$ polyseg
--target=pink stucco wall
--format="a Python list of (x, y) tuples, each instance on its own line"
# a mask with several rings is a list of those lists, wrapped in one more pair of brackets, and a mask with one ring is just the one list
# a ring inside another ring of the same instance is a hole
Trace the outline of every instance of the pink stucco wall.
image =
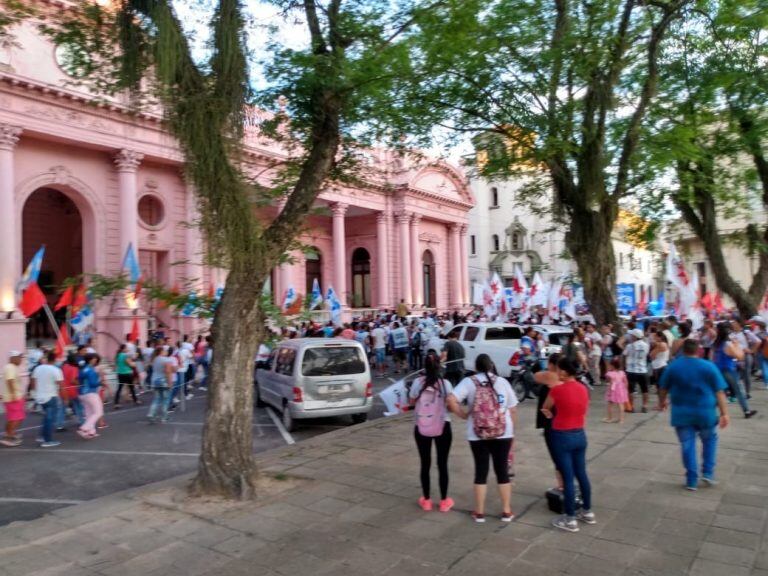
[[(225, 272), (202, 267), (203, 238), (187, 225), (196, 217), (193, 190), (183, 179), (183, 159), (173, 139), (162, 129), (159, 116), (148, 114), (133, 116), (115, 100), (93, 107), (89, 93), (71, 87), (52, 59), (53, 48), (26, 27), (19, 36), (20, 46), (0, 49), (0, 171), (0, 210), (8, 208), (15, 218), (0, 229), (0, 302), (8, 302), (7, 287), (13, 285), (41, 240), (52, 246), (43, 268), (54, 271), (55, 280), (74, 271), (118, 273), (128, 238), (138, 245), (140, 264), (146, 275), (170, 285), (194, 279), (197, 290), (224, 284)], [(458, 238), (457, 226), (465, 225), (473, 200), (461, 171), (445, 163), (404, 158), (385, 150), (371, 150), (368, 183), (357, 187), (330, 185), (316, 201), (320, 214), (308, 217), (301, 242), (317, 247), (322, 256), (323, 292), (331, 285), (350, 299), (352, 252), (364, 247), (371, 256), (371, 306), (394, 305), (406, 291), (402, 277), (401, 222), (407, 221), (410, 242), (411, 226), (418, 226), (418, 261), (427, 248), (435, 257), (437, 307), (444, 309), (468, 302), (468, 287), (463, 287), (454, 241)], [(245, 170), (264, 179), (266, 163), (286, 158), (284, 150), (250, 130), (244, 144)], [(131, 314), (119, 301), (114, 307), (105, 303), (98, 307), (97, 329), (120, 339), (129, 326)], [(32, 195), (41, 188), (62, 192), (77, 208), (83, 233), (76, 237), (76, 216), (58, 219)], [(304, 257), (296, 252), (296, 263), (285, 265), (274, 273), (277, 301), (290, 283), (302, 295), (305, 291)], [(146, 225), (138, 216), (136, 206), (143, 195), (152, 195), (163, 205), (164, 217), (157, 225)], [(19, 322), (0, 320), (0, 356), (14, 343), (19, 348)], [(343, 261), (338, 261), (331, 209), (344, 216)], [(158, 317), (179, 332), (194, 328), (194, 323), (160, 311)], [(346, 272), (346, 287), (336, 286), (341, 268)], [(277, 208), (262, 211), (267, 222)], [(387, 253), (385, 262), (378, 253), (383, 245)], [(74, 255), (83, 250), (80, 264)], [(143, 323), (147, 309), (140, 310)], [(21, 218), (27, 205), (27, 219)]]

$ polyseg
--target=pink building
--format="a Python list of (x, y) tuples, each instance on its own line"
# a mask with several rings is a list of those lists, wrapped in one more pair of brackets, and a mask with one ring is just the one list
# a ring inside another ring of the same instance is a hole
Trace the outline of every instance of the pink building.
[[(163, 130), (158, 113), (133, 114), (117, 99), (97, 98), (75, 85), (60, 66), (61, 52), (40, 36), (31, 21), (15, 30), (16, 46), (0, 47), (0, 355), (24, 346), (25, 336), (34, 336), (36, 320), (27, 323), (16, 309), (15, 285), (25, 265), (42, 244), (47, 246), (40, 282), (53, 305), (56, 287), (66, 278), (84, 272), (118, 274), (127, 244), (137, 246), (144, 275), (170, 285), (190, 283), (201, 290), (224, 285), (225, 271), (203, 266), (204, 243), (198, 231), (187, 224), (196, 220), (193, 189), (182, 177), (183, 158), (173, 139)], [(315, 248), (312, 254), (295, 253), (293, 262), (282, 266), (271, 275), (276, 299), (290, 286), (303, 295), (309, 293), (314, 278), (318, 278), (324, 292), (332, 285), (349, 309), (391, 308), (402, 299), (415, 308), (452, 309), (469, 303), (466, 242), (467, 214), (474, 202), (462, 172), (443, 162), (409, 161), (387, 151), (373, 151), (366, 160), (372, 175), (368, 184), (355, 188), (329, 186), (317, 200), (318, 214), (309, 217), (302, 242)], [(102, 350), (108, 351), (129, 331), (134, 311), (120, 299), (99, 303), (94, 327)], [(252, 131), (244, 142), (249, 171), (260, 175), (268, 164), (285, 157), (281, 149)], [(164, 322), (173, 337), (201, 327), (194, 319), (174, 317), (166, 310), (154, 310), (141, 303), (138, 314), (144, 328), (147, 322)], [(65, 8), (68, 3), (50, 0), (51, 8)]]

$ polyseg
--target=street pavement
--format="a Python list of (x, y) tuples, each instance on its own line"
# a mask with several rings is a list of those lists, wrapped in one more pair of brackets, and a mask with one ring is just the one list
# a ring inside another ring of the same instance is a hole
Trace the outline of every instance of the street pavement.
[[(105, 418), (109, 428), (100, 431), (100, 437), (90, 441), (81, 439), (75, 432), (74, 422), (70, 422), (67, 432), (56, 432), (56, 439), (63, 443), (59, 448), (40, 449), (35, 441), (39, 434), (42, 415), (29, 413), (23, 425), (24, 444), (17, 448), (0, 447), (0, 468), (4, 472), (0, 490), (0, 526), (16, 520), (31, 520), (54, 510), (130, 488), (137, 487), (193, 471), (197, 465), (207, 396), (205, 392), (194, 390), (194, 398), (186, 402), (184, 413), (179, 406), (167, 424), (151, 425), (145, 420), (152, 393), (145, 393), (140, 397), (144, 404), (138, 407), (123, 399), (121, 410), (113, 411), (110, 403), (105, 408)], [(279, 429), (279, 412), (272, 412), (278, 418), (273, 418), (265, 408), (256, 408), (254, 414), (254, 451), (258, 453), (286, 445), (285, 431)], [(327, 432), (352, 425), (350, 418), (340, 418), (302, 420), (297, 430), (288, 437), (293, 441), (299, 442)], [(384, 408), (377, 396), (369, 419), (381, 417)], [(375, 393), (389, 385), (388, 379), (375, 379), (374, 384)]]
[(174, 576), (335, 574), (419, 576), (512, 573), (527, 575), (718, 576), (768, 576), (767, 510), (768, 506), (768, 392), (756, 389), (752, 405), (761, 412), (754, 419), (744, 420), (736, 406), (731, 404), (732, 425), (722, 433), (717, 472), (721, 484), (691, 492), (684, 490), (678, 443), (665, 413), (631, 414), (623, 426), (603, 423), (602, 390), (594, 394), (588, 423), (589, 465), (597, 524), (574, 534), (554, 530), (543, 493), (553, 482), (552, 468), (539, 432), (533, 429), (535, 406), (529, 402), (521, 405), (512, 504), (517, 517), (511, 524), (500, 523), (498, 497), (489, 489), (487, 524), (472, 523), (472, 460), (462, 424), (456, 423), (450, 461), (451, 493), (457, 504), (452, 513), (424, 512), (419, 509), (418, 459), (412, 437), (412, 417), (407, 415), (350, 426), (256, 455), (263, 474), (256, 501), (240, 502), (188, 498), (185, 490), (191, 474), (56, 510), (31, 522), (14, 522), (0, 529), (0, 576)]

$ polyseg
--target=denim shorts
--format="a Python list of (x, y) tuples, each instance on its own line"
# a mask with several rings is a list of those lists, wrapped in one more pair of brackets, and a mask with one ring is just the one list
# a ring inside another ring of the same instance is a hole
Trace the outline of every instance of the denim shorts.
[(385, 348), (376, 348), (375, 350), (375, 354), (376, 362), (379, 363), (383, 363), (385, 362), (386, 350)]

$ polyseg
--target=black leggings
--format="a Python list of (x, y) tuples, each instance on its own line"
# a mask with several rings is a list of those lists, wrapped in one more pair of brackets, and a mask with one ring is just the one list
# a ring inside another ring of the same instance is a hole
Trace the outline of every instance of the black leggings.
[(450, 423), (446, 421), (442, 434), (437, 437), (430, 437), (422, 435), (416, 426), (414, 430), (414, 435), (420, 458), (421, 465), (420, 470), (420, 476), (423, 494), (424, 498), (429, 499), (430, 493), (431, 447), (433, 439), (435, 444), (437, 453), (437, 461), (441, 499), (446, 499), (449, 479), (448, 470), (448, 459), (450, 448), (452, 441), (452, 433)]
[(120, 397), (122, 390), (123, 386), (127, 385), (128, 386), (134, 403), (137, 403), (138, 399), (137, 398), (134, 382), (134, 378), (133, 374), (118, 374), (118, 385), (115, 396), (114, 404), (119, 406)]
[(493, 460), (493, 465), (498, 484), (506, 484), (510, 482), (508, 465), (508, 461), (512, 440), (510, 437), (505, 439), (492, 439), (469, 441), (475, 464), (475, 477), (474, 484), (481, 485), (486, 485), (489, 471), (489, 460)]

